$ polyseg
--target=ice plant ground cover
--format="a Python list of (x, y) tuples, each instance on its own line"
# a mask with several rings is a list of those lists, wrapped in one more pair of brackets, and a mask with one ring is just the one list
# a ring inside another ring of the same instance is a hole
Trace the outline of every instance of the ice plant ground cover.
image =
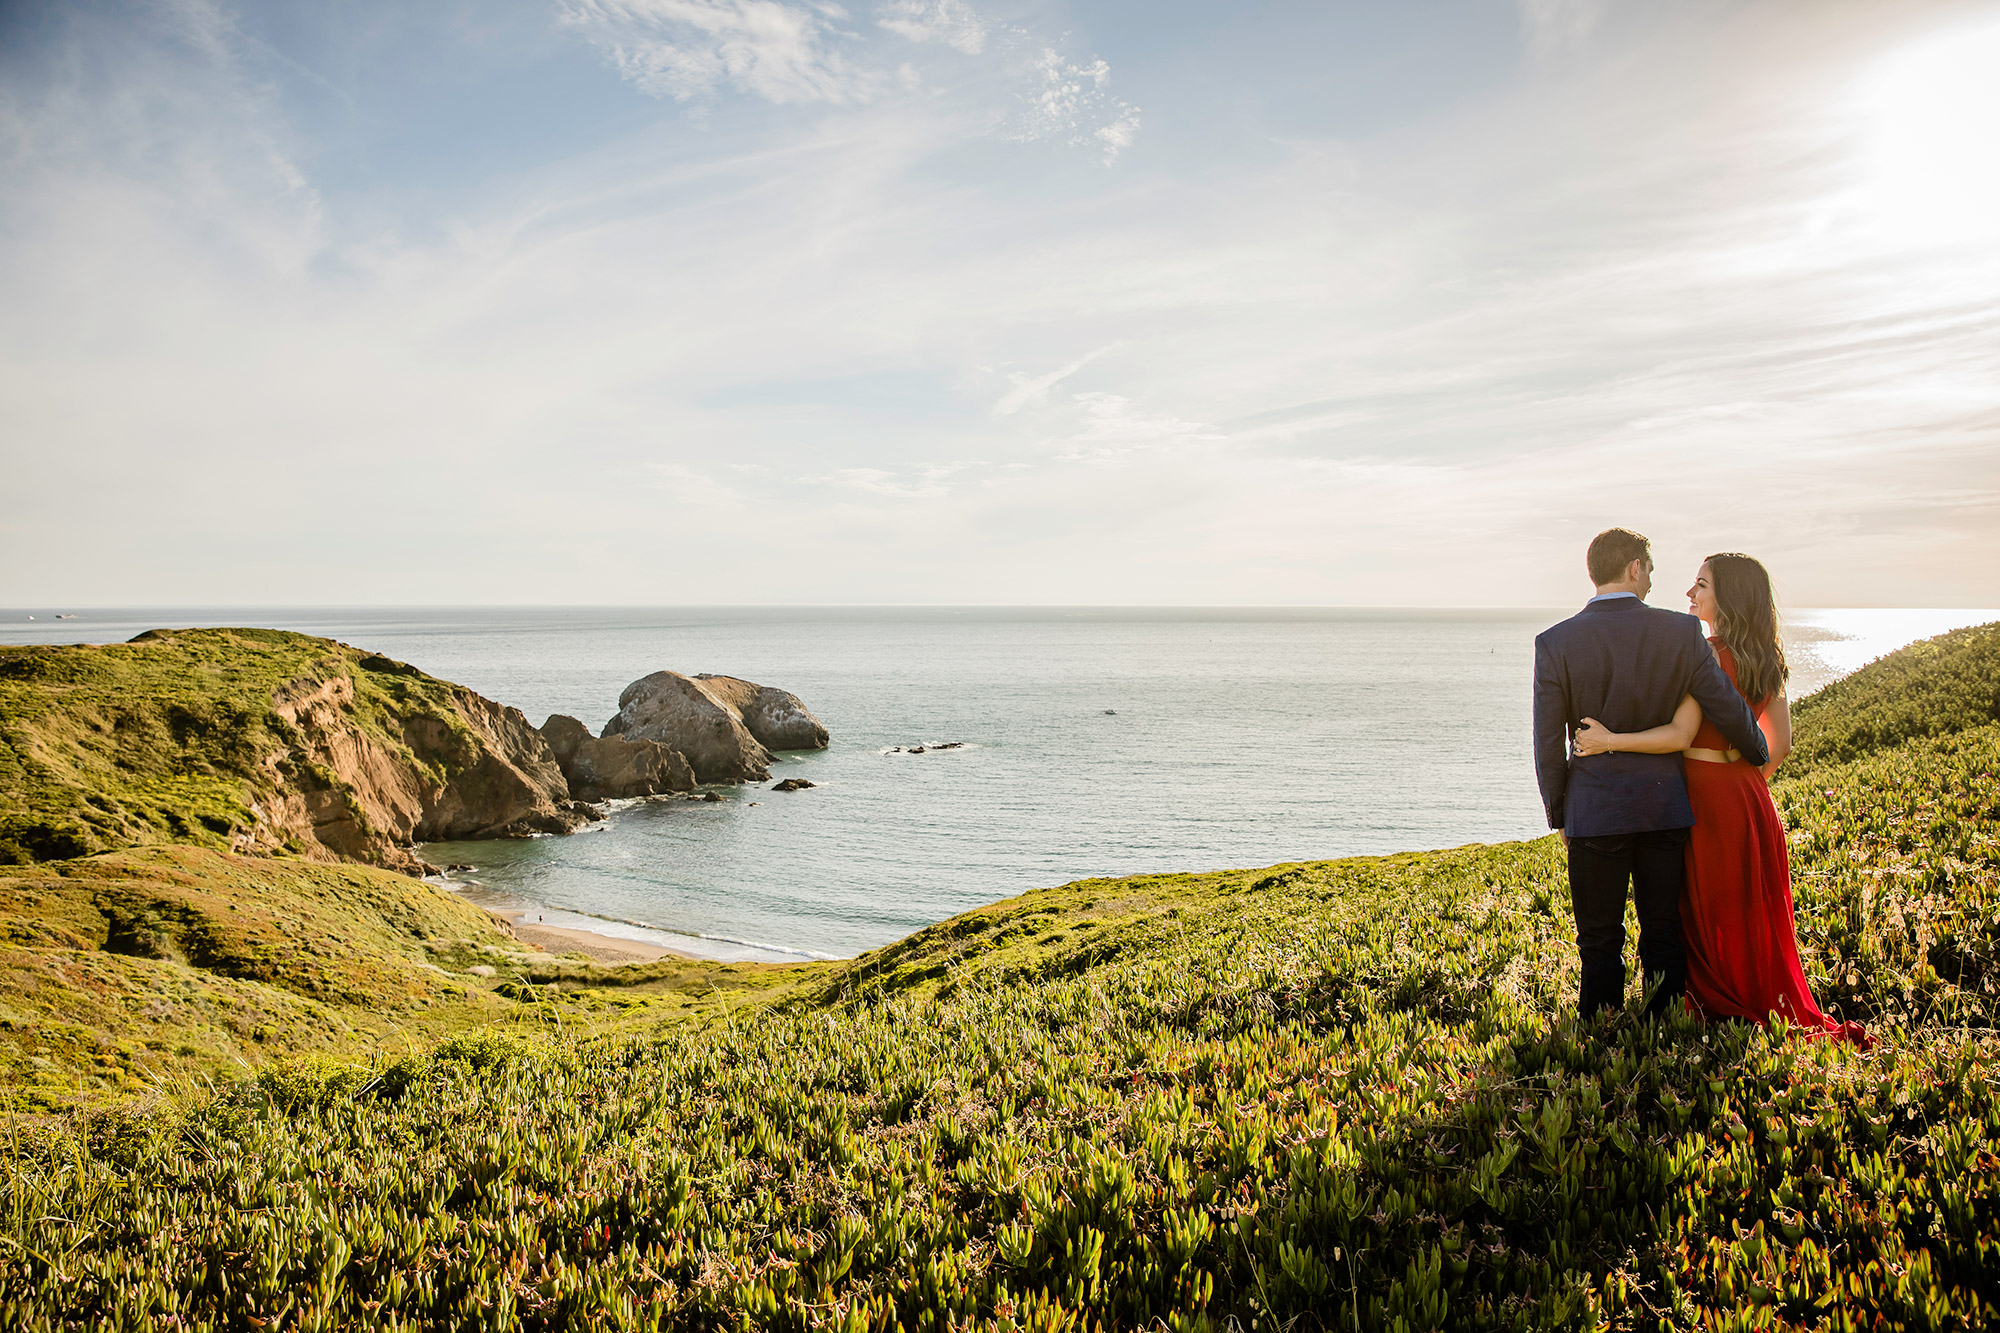
[(1575, 1023), (1572, 929), (1554, 840), (1210, 874), (1091, 881), (1028, 894), (945, 922), (848, 964), (773, 971), (785, 980), (649, 1009), (616, 1006), (602, 976), (515, 971), (488, 993), (505, 1026), (470, 1026), (424, 1051), (358, 1044), (276, 1063), (211, 1093), (60, 1116), (16, 1116), (1, 1154), (0, 1319), (8, 1328), (1520, 1328), (1986, 1328), (2000, 1313), (2000, 1098), (1992, 1065), (2000, 968), (2000, 626), (1916, 644), (1801, 705), (1798, 754), (1777, 790), (1793, 843), (1802, 952), (1821, 1003), (1881, 1037), (1870, 1054), (1739, 1025)]

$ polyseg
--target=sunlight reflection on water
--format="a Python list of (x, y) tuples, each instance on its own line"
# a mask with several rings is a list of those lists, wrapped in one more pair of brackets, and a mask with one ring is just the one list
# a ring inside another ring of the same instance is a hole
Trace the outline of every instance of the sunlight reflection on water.
[(1785, 619), (1784, 636), (1793, 673), (1790, 696), (1796, 700), (1902, 646), (1958, 628), (2000, 620), (2000, 610), (1881, 608), (1873, 609), (1805, 609), (1792, 612)]

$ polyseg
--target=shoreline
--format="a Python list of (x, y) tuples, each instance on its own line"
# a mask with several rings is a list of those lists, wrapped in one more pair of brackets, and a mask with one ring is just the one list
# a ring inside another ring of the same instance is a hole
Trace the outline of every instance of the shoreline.
[(615, 964), (648, 963), (670, 958), (685, 961), (703, 961), (693, 954), (670, 949), (650, 943), (577, 928), (550, 925), (525, 919), (538, 914), (527, 909), (505, 910), (487, 908), (490, 913), (504, 921), (518, 940), (552, 955), (581, 952), (600, 962)]
[[(423, 877), (425, 882), (469, 901), (505, 927), (521, 944), (553, 954), (580, 952), (606, 963), (650, 962), (667, 958), (700, 963), (726, 965), (738, 963), (783, 964), (823, 961), (844, 957), (721, 937), (690, 934), (635, 921), (599, 917), (529, 901), (492, 890), (481, 881), (456, 879), (448, 869)], [(541, 918), (552, 912), (563, 924), (550, 923)], [(604, 930), (581, 923), (605, 921)], [(626, 933), (625, 926), (639, 933)]]

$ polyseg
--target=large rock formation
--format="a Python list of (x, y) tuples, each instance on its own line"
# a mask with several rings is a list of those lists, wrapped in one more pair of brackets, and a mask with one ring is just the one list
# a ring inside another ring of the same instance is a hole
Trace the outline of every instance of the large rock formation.
[(567, 832), (596, 813), (574, 801), (552, 751), (521, 713), (401, 663), (320, 638), (267, 629), (149, 631), (129, 644), (0, 650), (0, 715), (22, 763), (0, 774), (0, 861), (51, 860), (150, 843), (183, 842), (242, 852), (287, 852), (313, 859), (358, 861), (413, 872), (424, 867), (409, 845), (414, 841)]
[(695, 677), (709, 693), (733, 709), (756, 740), (770, 751), (825, 749), (830, 739), (828, 730), (805, 706), (797, 696), (787, 691), (727, 676), (703, 673)]
[(695, 783), (692, 767), (680, 752), (656, 741), (617, 736), (595, 737), (581, 720), (565, 715), (551, 715), (541, 729), (574, 798), (589, 801), (647, 796), (664, 793), (693, 791)]
[[(424, 868), (407, 844), (419, 841), (512, 837), (569, 832), (596, 813), (575, 802), (552, 752), (523, 714), (448, 682), (431, 681), (444, 707), (416, 709), (378, 719), (389, 726), (381, 732), (357, 719), (355, 679), (349, 674), (293, 679), (274, 693), (272, 712), (291, 725), (292, 743), (265, 756), (262, 765), (272, 779), (272, 798), (261, 813), (266, 838), (309, 833), (310, 841), (339, 857), (413, 872)], [(419, 674), (386, 658), (368, 658), (363, 663)]]
[[(411, 833), (419, 841), (520, 836), (532, 833), (564, 833), (599, 815), (574, 798), (548, 745), (519, 709), (499, 704), (463, 687), (450, 684), (447, 695), (457, 717), (433, 716), (412, 719), (404, 728), (404, 738), (421, 761), (446, 768), (453, 776), (426, 799), (424, 812)], [(450, 725), (455, 719), (465, 730)]]
[(729, 784), (769, 779), (770, 752), (752, 735), (734, 708), (699, 681), (677, 672), (658, 671), (631, 683), (620, 695), (618, 713), (604, 725), (603, 736), (658, 742), (680, 752), (688, 760), (697, 782)]

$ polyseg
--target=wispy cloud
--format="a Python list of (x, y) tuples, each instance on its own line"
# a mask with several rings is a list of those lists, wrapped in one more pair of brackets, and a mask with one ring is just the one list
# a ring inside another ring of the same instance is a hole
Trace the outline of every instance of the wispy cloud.
[(876, 10), (876, 22), (883, 28), (918, 43), (940, 43), (968, 55), (977, 55), (984, 49), (988, 34), (987, 24), (965, 0), (892, 0)]
[(1073, 375), (1092, 361), (1114, 348), (1117, 344), (1113, 343), (1096, 349), (1054, 370), (1039, 376), (1031, 376), (1018, 372), (1009, 373), (1010, 390), (993, 404), (991, 411), (997, 417), (1011, 416), (1029, 404), (1041, 400), (1050, 388)]
[(1209, 423), (1185, 420), (1169, 413), (1145, 412), (1126, 397), (1110, 393), (1094, 392), (1073, 395), (1080, 417), (1077, 428), (1062, 441), (1057, 457), (1065, 461), (1101, 461), (1163, 446), (1220, 443), (1228, 438)]
[(842, 468), (825, 475), (800, 478), (807, 485), (829, 486), (900, 501), (941, 499), (950, 494), (949, 478), (964, 470), (964, 465), (930, 466), (901, 472), (875, 467)]
[[(1134, 142), (1141, 127), (1140, 110), (1110, 93), (1111, 66), (1097, 56), (1076, 56), (1022, 25), (992, 25), (964, 0), (889, 0), (874, 11), (874, 27), (902, 40), (886, 46), (841, 6), (816, 0), (558, 0), (562, 24), (589, 40), (626, 79), (647, 94), (699, 105), (726, 91), (783, 104), (867, 105), (900, 95), (932, 99), (945, 87), (972, 99), (999, 97), (1004, 107), (965, 117), (971, 133), (990, 133), (1020, 143), (1049, 141), (1089, 150), (1109, 167)], [(910, 45), (937, 46), (984, 60), (977, 77), (912, 63)]]
[(1516, 0), (1523, 30), (1532, 49), (1539, 53), (1548, 54), (1574, 49), (1584, 44), (1602, 19), (1608, 0)]
[(212, 64), (225, 67), (232, 57), (235, 44), (239, 40), (236, 25), (226, 10), (215, 0), (165, 0), (160, 9), (178, 29), (180, 36)]
[(1052, 49), (1044, 48), (1030, 60), (1028, 86), (1020, 95), (1024, 109), (1015, 122), (1010, 136), (1020, 141), (1053, 140), (1096, 149), (1107, 166), (1134, 142), (1141, 125), (1139, 109), (1110, 94), (1111, 68), (1101, 57), (1079, 63)]
[[(0, 600), (212, 601), (723, 600), (1567, 602), (1583, 540), (1608, 521), (1649, 530), (1668, 570), (1725, 546), (1768, 556), (1796, 602), (1993, 604), (2000, 587), (2000, 260), (1969, 226), (1897, 232), (1852, 199), (1879, 190), (1861, 129), (1825, 111), (1913, 30), (1900, 8), (1747, 6), (1597, 62), (1543, 62), (1514, 86), (1376, 139), (1304, 136), (1168, 171), (1047, 172), (1045, 154), (958, 148), (1017, 94), (1045, 48), (991, 22), (979, 52), (881, 26), (948, 14), (785, 5), (766, 29), (746, 5), (593, 6), (649, 40), (711, 53), (706, 93), (721, 117), (769, 77), (798, 110), (742, 117), (726, 136), (651, 131), (524, 175), (407, 230), (313, 193), (312, 156), (223, 24), (206, 43), (113, 33), (0, 88), (0, 349)], [(983, 72), (948, 115), (868, 75), (908, 56)], [(1072, 55), (1047, 124), (1052, 139), (1103, 129), (1109, 87)], [(1869, 94), (1868, 114), (1894, 116), (1900, 88), (1932, 88), (1916, 70)], [(695, 591), (671, 551), (728, 550)]]
[(778, 103), (824, 102), (843, 104), (865, 101), (882, 85), (880, 73), (853, 65), (844, 50), (848, 16), (837, 4), (791, 4), (781, 0), (561, 0), (561, 20), (597, 45), (624, 76), (648, 94), (685, 101), (728, 87)]
[(705, 469), (678, 462), (657, 462), (646, 465), (655, 486), (678, 509), (741, 514), (749, 507), (745, 498)]

